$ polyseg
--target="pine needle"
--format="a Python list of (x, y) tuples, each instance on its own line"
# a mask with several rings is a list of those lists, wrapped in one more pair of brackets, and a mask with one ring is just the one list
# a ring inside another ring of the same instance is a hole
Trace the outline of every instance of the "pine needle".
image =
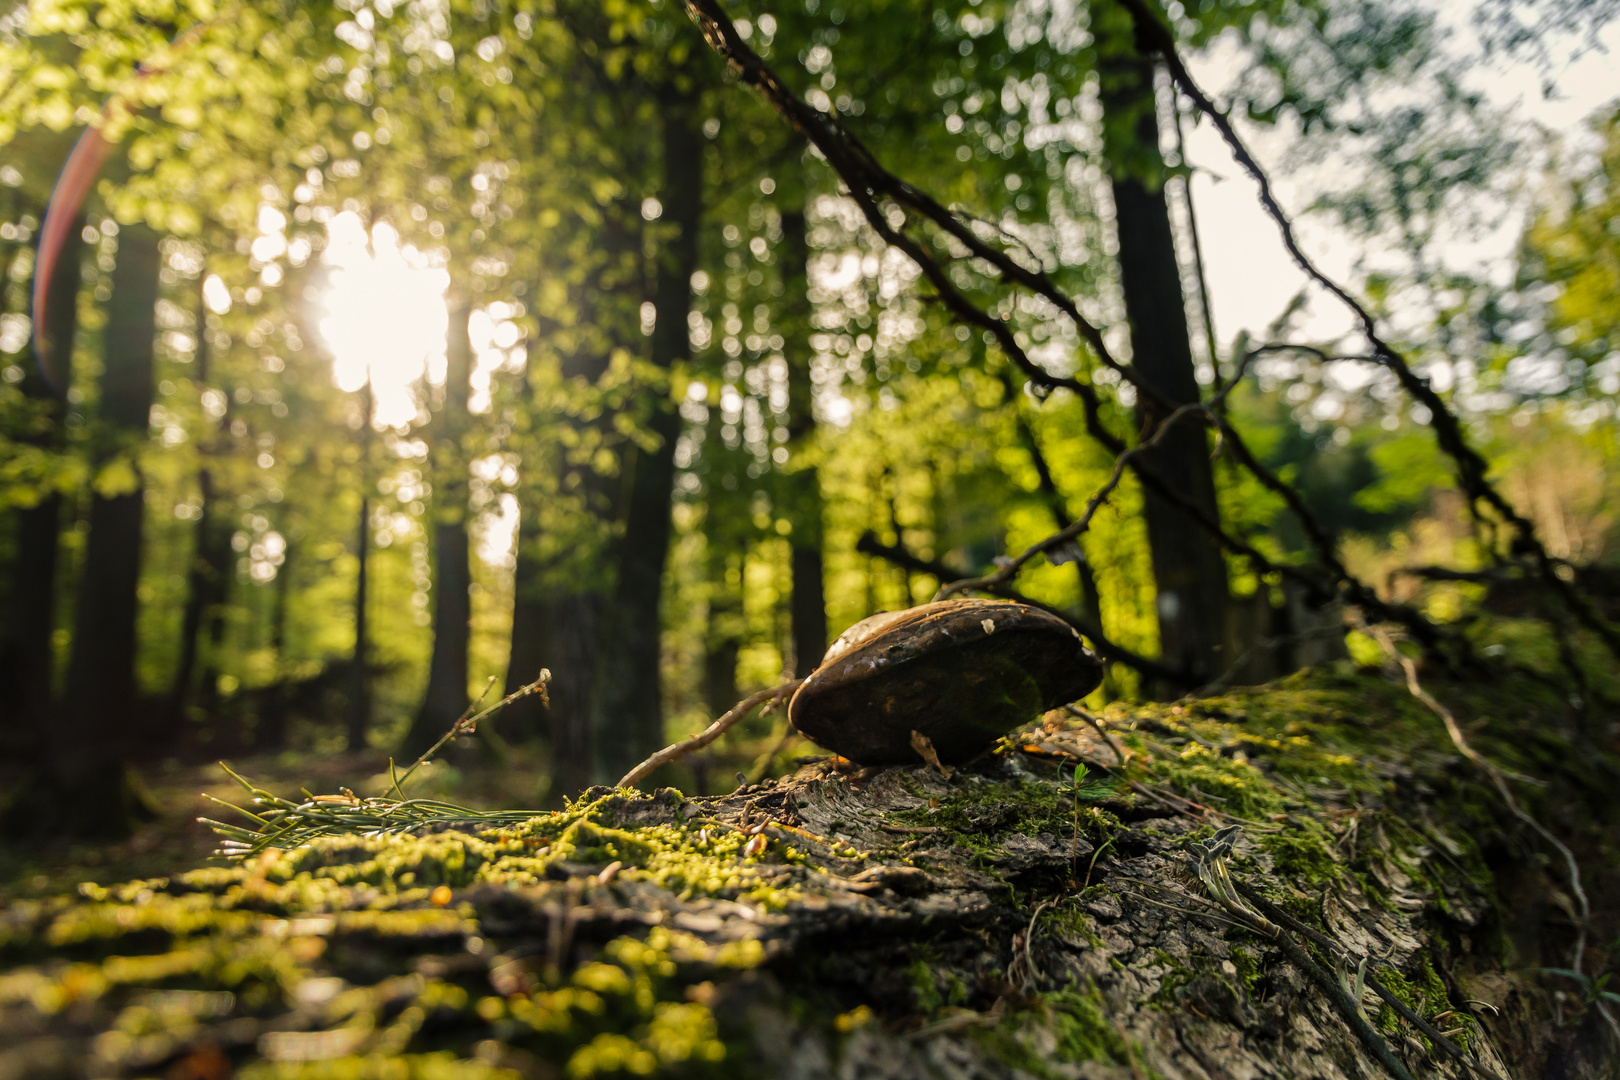
[(422, 831), (495, 829), (520, 824), (546, 812), (528, 809), (483, 811), (440, 800), (407, 798), (402, 787), (418, 769), (458, 735), (473, 733), (479, 721), (488, 718), (509, 703), (535, 693), (544, 694), (550, 671), (542, 671), (538, 679), (482, 711), (472, 715), (476, 702), (437, 743), (401, 776), (389, 761), (390, 796), (361, 798), (344, 788), (339, 795), (317, 796), (302, 788), (300, 801), (284, 798), (254, 784), (222, 761), (219, 766), (243, 789), (253, 810), (204, 793), (204, 799), (242, 815), (257, 827), (246, 828), (205, 817), (197, 818), (221, 838), (214, 856), (239, 862), (272, 848), (286, 850), (326, 838), (359, 837), (369, 838)]

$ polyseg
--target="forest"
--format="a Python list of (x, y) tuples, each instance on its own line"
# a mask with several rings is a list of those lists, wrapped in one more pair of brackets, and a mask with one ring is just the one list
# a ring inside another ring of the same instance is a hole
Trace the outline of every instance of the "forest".
[[(1620, 89), (1611, 55), (1620, 8), (1604, 0), (595, 0), (15, 0), (0, 23), (0, 1077), (1170, 1076), (1620, 1076), (1620, 518)], [(804, 718), (862, 620), (917, 609), (1083, 641), (1084, 696), (950, 652), (831, 739)], [(890, 727), (899, 757), (856, 750)]]

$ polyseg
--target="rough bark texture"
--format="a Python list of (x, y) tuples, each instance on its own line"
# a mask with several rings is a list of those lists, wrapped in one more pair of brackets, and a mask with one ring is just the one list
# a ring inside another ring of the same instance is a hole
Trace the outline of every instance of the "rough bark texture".
[[(646, 433), (655, 444), (637, 447), (628, 459), (623, 533), (617, 545), (617, 574), (608, 641), (600, 659), (600, 695), (595, 705), (596, 729), (604, 735), (597, 748), (597, 779), (616, 779), (663, 744), (663, 721), (660, 683), (662, 579), (668, 552), (675, 473), (674, 456), (681, 420), (667, 389), (655, 390)], [(697, 242), (702, 210), (704, 148), (696, 99), (671, 91), (660, 107), (664, 177), (661, 189), (663, 236), (657, 256), (654, 298), (656, 321), (651, 340), (650, 361), (662, 372), (669, 372), (689, 354), (690, 279), (697, 266)]]
[[(0, 916), (0, 1076), (299, 1076), (592, 1077), (612, 1075), (993, 1078), (1381, 1077), (1388, 1074), (1315, 978), (1353, 994), (1356, 965), (1337, 966), (1326, 948), (1360, 959), (1396, 1000), (1500, 1077), (1614, 1077), (1618, 1041), (1568, 978), (1534, 971), (1570, 963), (1569, 888), (1559, 865), (1454, 752), (1440, 724), (1393, 680), (1318, 672), (1271, 688), (1174, 706), (1115, 707), (1103, 717), (1128, 764), (1091, 728), (1053, 715), (1000, 754), (948, 776), (924, 765), (862, 770), (821, 761), (788, 778), (705, 799), (593, 789), (568, 809), (499, 830), (332, 839), (236, 865), (10, 906)], [(1594, 905), (1584, 971), (1604, 971), (1618, 925), (1612, 725), (1604, 757), (1570, 755), (1564, 704), (1539, 684), (1501, 681), (1435, 689), (1473, 725), (1476, 748), (1553, 784), (1521, 793), (1579, 856)], [(1418, 1077), (1463, 1077), (1467, 1069), (1368, 987), (1355, 1005), (1398, 1066)], [(1241, 826), (1225, 867), (1291, 927), (1278, 932), (1212, 899), (1194, 867), (1216, 827)], [(1078, 791), (1069, 774), (1078, 760), (1094, 771)]]
[[(56, 617), (56, 583), (62, 511), (62, 494), (55, 489), (41, 492), (37, 504), (18, 510), (16, 550), (5, 616), (0, 621), (0, 696), (8, 703), (0, 727), (0, 755), (26, 761), (38, 751), (49, 710), (55, 666), (51, 639)], [(75, 220), (57, 262), (44, 317), (35, 335), (52, 358), (61, 383), (56, 388), (47, 384), (35, 365), (29, 364), (21, 387), (25, 397), (42, 407), (41, 426), (28, 441), (42, 448), (60, 448), (66, 411), (65, 394), (71, 378), (83, 242), (81, 220)]]
[[(1133, 364), (1145, 382), (1175, 406), (1200, 401), (1172, 228), (1163, 184), (1164, 162), (1160, 156), (1152, 64), (1129, 40), (1128, 23), (1117, 25), (1122, 12), (1109, 3), (1099, 15), (1100, 97), (1105, 113), (1105, 142), (1109, 155), (1119, 248), (1120, 279), (1130, 328)], [(1168, 667), (1189, 672), (1198, 681), (1210, 680), (1230, 665), (1225, 657), (1227, 586), (1225, 563), (1219, 545), (1190, 515), (1151, 489), (1144, 490), (1144, 509), (1156, 585), (1161, 658)], [(1207, 435), (1200, 424), (1180, 424), (1143, 458), (1144, 466), (1214, 519), (1218, 514)], [(1144, 401), (1139, 408), (1140, 430), (1151, 432), (1164, 417), (1157, 407)]]

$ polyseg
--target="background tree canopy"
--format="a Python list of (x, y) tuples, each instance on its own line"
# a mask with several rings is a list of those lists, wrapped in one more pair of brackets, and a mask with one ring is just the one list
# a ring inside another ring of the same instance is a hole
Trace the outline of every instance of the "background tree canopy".
[[(420, 753), (493, 681), (512, 691), (550, 668), (549, 704), (520, 702), (483, 739), (486, 754), (542, 746), (542, 799), (608, 780), (752, 691), (813, 668), (830, 638), (867, 614), (916, 604), (969, 575), (1065, 614), (1111, 664), (1093, 704), (1251, 682), (1376, 646), (1342, 624), (1345, 603), (1458, 659), (1507, 644), (1548, 664), (1586, 639), (1609, 641), (1615, 396), (1614, 105), (1569, 137), (1538, 129), (1480, 86), (1483, 64), (1545, 75), (1605, 38), (1607, 5), (1484, 5), (1471, 12), (1332, 1), (1143, 7), (1139, 2), (737, 5), (707, 44), (682, 5), (664, 2), (58, 3), (20, 5), (0, 22), (4, 299), (0, 489), (6, 751), (50, 811), (11, 817), (24, 830), (119, 831), (140, 800), (128, 763), (282, 750)], [(1210, 277), (1194, 193), (1222, 114), (1264, 149), (1315, 252), (1325, 244), (1369, 321), (1348, 331), (1321, 316), (1334, 297), (1309, 282), (1271, 326), (1216, 327), (1217, 300), (1245, 283)], [(700, 790), (792, 757), (786, 723), (761, 720), (679, 769)], [(1009, 569), (1007, 560), (1073, 522), (1135, 443), (1148, 443), (1080, 528)], [(1571, 593), (1560, 615), (1504, 597), (1538, 576)], [(1218, 84), (1221, 114), (1165, 60), (1168, 41)], [(1518, 229), (1516, 256), (1467, 266), (1469, 241)], [(753, 62), (775, 70), (783, 97), (749, 91)], [(63, 170), (76, 139), (102, 158)], [(1551, 627), (1480, 617), (1483, 604)], [(40, 245), (48, 205), (61, 243)]]

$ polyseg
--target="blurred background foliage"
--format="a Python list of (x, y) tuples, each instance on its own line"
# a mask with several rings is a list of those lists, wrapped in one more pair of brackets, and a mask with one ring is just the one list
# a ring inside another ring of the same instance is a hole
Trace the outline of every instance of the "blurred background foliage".
[[(534, 800), (559, 800), (703, 724), (745, 694), (809, 669), (828, 640), (864, 616), (929, 600), (941, 576), (983, 570), (1073, 519), (1113, 468), (1069, 393), (1037, 396), (982, 335), (954, 325), (901, 253), (882, 245), (824, 161), (754, 95), (737, 89), (673, 0), (342, 0), (314, 5), (277, 0), (50, 0), (0, 14), (0, 595), (7, 597), (0, 730), (16, 810), (31, 798), (95, 803), (84, 815), (27, 813), (27, 829), (117, 830), (142, 800), (127, 765), (251, 754), (357, 755), (356, 776), (432, 740), (470, 698), (553, 671), (552, 706), (515, 709), (468, 754), (525, 763)], [(1603, 30), (1607, 5), (1486, 2), (1461, 34), (1434, 9), (1374, 0), (1172, 2), (1164, 10), (1179, 39), (1295, 188), (1296, 205), (1344, 251), (1354, 285), (1486, 450), (1503, 490), (1595, 598), (1614, 607), (1615, 402), (1620, 396), (1620, 109), (1604, 106), (1586, 139), (1562, 140), (1477, 91), (1472, 73), (1503, 55), (1548, 73)], [(1198, 383), (1211, 394), (1256, 343), (1292, 339), (1323, 351), (1263, 355), (1230, 398), (1230, 413), (1265, 462), (1298, 488), (1360, 578), (1442, 620), (1477, 625), (1482, 644), (1524, 612), (1481, 578), (1501, 540), (1452, 490), (1452, 467), (1394, 381), (1319, 322), (1305, 293), (1270, 326), (1212, 327), (1210, 298), (1247, 285), (1207, 277), (1195, 239), (1184, 136), (1199, 124), (1161, 75), (1144, 97), (1160, 139), (1143, 145), (1141, 116), (1099, 102), (1123, 9), (1032, 0), (733, 3), (740, 32), (814, 107), (839, 114), (888, 167), (999, 234), (1050, 273), (1128, 355), (1111, 175), (1166, 192)], [(1030, 597), (1089, 619), (1124, 651), (1156, 657), (1161, 615), (1138, 486), (1129, 478), (1085, 537), (1079, 563), (1033, 565), (1020, 582)], [(1009, 321), (1039, 364), (1096, 385), (1111, 429), (1134, 432), (1135, 399), (1043, 302), (1002, 297), (984, 265), (952, 264), (956, 285)], [(31, 306), (41, 220), (71, 146), (98, 127), (110, 152), (67, 241), (46, 327)], [(1279, 562), (1314, 558), (1281, 502), (1217, 455), (1213, 475), (1223, 521)], [(705, 789), (814, 751), (764, 716), (668, 778)], [(1247, 655), (1297, 597), (1232, 561), (1225, 656)], [(154, 244), (149, 370), (118, 356), (108, 313), (134, 285), (136, 244)], [(1506, 227), (1519, 235), (1511, 274), (1467, 264), (1470, 240)], [(1100, 698), (1182, 692), (1115, 663)], [(44, 378), (33, 353), (54, 331), (57, 383)], [(121, 527), (96, 512), (134, 498), (141, 510)], [(94, 636), (125, 618), (127, 650)], [(1281, 656), (1242, 674), (1264, 679), (1290, 666)], [(120, 616), (118, 559), (133, 595)]]

